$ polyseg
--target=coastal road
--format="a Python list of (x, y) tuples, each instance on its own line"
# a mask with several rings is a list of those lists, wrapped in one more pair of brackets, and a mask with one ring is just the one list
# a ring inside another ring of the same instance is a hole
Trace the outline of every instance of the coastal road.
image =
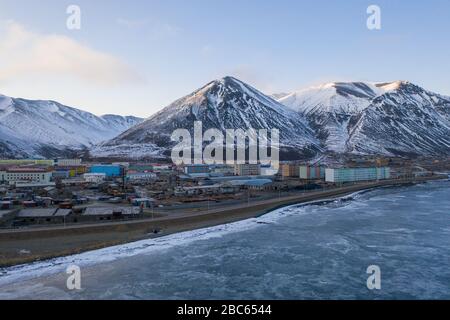
[[(428, 180), (443, 179), (442, 175), (433, 177), (421, 177), (411, 180), (388, 180), (376, 182), (356, 184), (348, 186), (319, 191), (315, 191), (296, 195), (242, 203), (192, 213), (186, 213), (181, 210), (173, 213), (167, 217), (147, 219), (77, 225), (10, 230), (0, 230), (0, 267), (19, 264), (73, 254), (125, 243), (168, 235), (173, 233), (197, 229), (223, 224), (260, 216), (281, 207), (285, 206), (337, 197), (377, 187), (406, 185), (414, 183), (420, 183)], [(161, 231), (155, 234), (156, 230)]]

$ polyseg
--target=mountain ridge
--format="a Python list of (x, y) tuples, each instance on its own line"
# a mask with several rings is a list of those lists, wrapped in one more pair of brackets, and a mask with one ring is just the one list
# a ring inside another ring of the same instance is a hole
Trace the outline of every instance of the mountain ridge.
[[(389, 156), (402, 155), (414, 156), (423, 155), (445, 155), (450, 153), (449, 145), (450, 123), (450, 97), (434, 93), (410, 82), (405, 80), (381, 83), (371, 83), (355, 82), (341, 83), (337, 82), (294, 92), (278, 101), (304, 115), (308, 120), (310, 125), (317, 133), (324, 147), (336, 153), (377, 154)], [(416, 124), (427, 125), (425, 130)], [(362, 95), (362, 88), (366, 89)], [(428, 121), (422, 121), (428, 117)]]
[(211, 128), (224, 129), (267, 129), (276, 128), (280, 130), (280, 145), (282, 153), (290, 157), (311, 158), (325, 153), (366, 155), (371, 154), (390, 156), (425, 156), (450, 155), (450, 97), (432, 92), (405, 80), (389, 82), (332, 82), (292, 92), (268, 96), (240, 80), (233, 77), (225, 77), (213, 81), (173, 102), (147, 119), (130, 116), (105, 115), (99, 116), (52, 101), (15, 98), (0, 95), (0, 154), (7, 157), (39, 157), (56, 156), (67, 151), (89, 150), (93, 157), (121, 157), (126, 158), (167, 157), (174, 142), (169, 138), (175, 129), (185, 128), (192, 132), (194, 121), (202, 121), (204, 130)]
[(89, 112), (66, 106), (51, 100), (31, 100), (20, 98), (14, 98), (0, 95), (0, 152), (5, 157), (42, 157), (55, 156), (66, 153), (71, 150), (78, 150), (91, 147), (101, 141), (110, 139), (125, 130), (144, 120), (139, 117), (111, 115), (97, 116)]

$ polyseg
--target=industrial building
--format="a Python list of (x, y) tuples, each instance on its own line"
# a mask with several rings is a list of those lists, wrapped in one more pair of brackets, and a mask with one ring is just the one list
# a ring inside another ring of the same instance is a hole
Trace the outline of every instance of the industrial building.
[(238, 191), (239, 187), (228, 184), (216, 183), (218, 184), (208, 185), (195, 186), (189, 187), (184, 187), (176, 188), (175, 192), (175, 196), (192, 196), (207, 195), (228, 194), (232, 194)]
[(216, 165), (212, 165), (211, 168), (212, 173), (218, 175), (222, 175), (227, 176), (234, 175), (234, 166), (226, 165), (222, 165), (214, 164)]
[(315, 166), (300, 166), (299, 169), (299, 177), (300, 179), (309, 180), (314, 180), (325, 179), (325, 167)]
[(119, 177), (122, 175), (123, 171), (122, 167), (119, 165), (105, 165), (101, 164), (103, 165), (95, 165), (91, 166), (90, 171), (90, 173), (97, 173), (104, 174), (108, 177)]
[(128, 173), (126, 177), (127, 181), (132, 182), (130, 183), (137, 182), (149, 182), (155, 180), (157, 177), (157, 175), (153, 173), (149, 172), (145, 172), (147, 173)]
[(153, 166), (153, 171), (156, 172), (170, 172), (172, 169), (171, 165), (155, 164)]
[(326, 182), (339, 183), (351, 182), (364, 181), (369, 181), (389, 179), (391, 176), (391, 171), (389, 167), (374, 167), (370, 168), (344, 168), (330, 169), (326, 169)]
[(55, 167), (55, 171), (68, 171), (69, 173), (69, 177), (75, 177), (75, 176), (83, 174), (87, 172), (87, 167), (85, 166), (57, 166), (59, 167)]
[(210, 171), (210, 166), (205, 164), (199, 164), (195, 165), (185, 165), (184, 168), (184, 173), (189, 175), (194, 174), (208, 174)]
[(142, 213), (141, 208), (137, 207), (88, 207), (83, 214), (79, 217), (80, 221), (92, 221), (115, 220), (130, 219), (137, 218), (141, 217)]
[(128, 172), (135, 173), (142, 172), (140, 173), (153, 172), (153, 164), (139, 163), (137, 164), (131, 164), (128, 169)]
[(236, 164), (234, 167), (234, 174), (238, 176), (259, 176), (261, 173), (261, 166), (258, 164)]
[(230, 181), (231, 185), (237, 187), (235, 186), (243, 187), (251, 189), (259, 190), (263, 190), (268, 186), (269, 186), (274, 182), (270, 179), (264, 178), (256, 178), (258, 179), (240, 180), (234, 180)]
[(15, 218), (14, 224), (17, 226), (23, 225), (36, 224), (61, 223), (68, 222), (68, 218), (72, 213), (71, 209), (45, 208), (31, 208), (27, 209), (23, 209), (18, 212)]

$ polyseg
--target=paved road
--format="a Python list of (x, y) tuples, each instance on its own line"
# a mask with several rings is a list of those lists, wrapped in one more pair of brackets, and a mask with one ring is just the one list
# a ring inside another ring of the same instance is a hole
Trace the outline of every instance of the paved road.
[[(283, 205), (287, 203), (296, 202), (301, 203), (307, 201), (319, 200), (325, 197), (331, 197), (361, 190), (369, 189), (373, 187), (377, 187), (401, 184), (422, 182), (430, 180), (430, 176), (425, 178), (418, 178), (411, 180), (388, 180), (376, 182), (355, 184), (349, 186), (302, 193), (290, 196), (276, 197), (270, 199), (246, 202), (241, 202), (237, 204), (230, 205), (226, 205), (220, 208), (217, 208), (195, 212), (187, 212), (181, 209), (171, 212), (170, 216), (152, 219), (151, 218), (112, 222), (92, 223), (81, 224), (62, 226), (36, 227), (28, 228), (0, 230), (0, 234), (5, 234), (42, 231), (55, 230), (76, 229), (84, 229), (101, 226), (113, 226), (139, 224), (145, 222), (155, 222), (166, 221), (179, 218), (186, 217), (203, 216), (211, 214), (248, 209), (254, 207), (259, 207), (264, 205), (271, 206), (278, 204)], [(155, 213), (163, 213), (160, 211), (155, 211)]]

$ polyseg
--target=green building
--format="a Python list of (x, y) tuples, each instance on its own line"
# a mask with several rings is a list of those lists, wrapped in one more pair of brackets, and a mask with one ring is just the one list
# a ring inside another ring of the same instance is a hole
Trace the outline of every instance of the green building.
[(367, 181), (372, 181), (388, 179), (391, 177), (390, 168), (388, 167), (373, 167), (371, 168), (347, 168), (327, 169), (325, 174), (327, 182), (340, 183), (348, 182)]

